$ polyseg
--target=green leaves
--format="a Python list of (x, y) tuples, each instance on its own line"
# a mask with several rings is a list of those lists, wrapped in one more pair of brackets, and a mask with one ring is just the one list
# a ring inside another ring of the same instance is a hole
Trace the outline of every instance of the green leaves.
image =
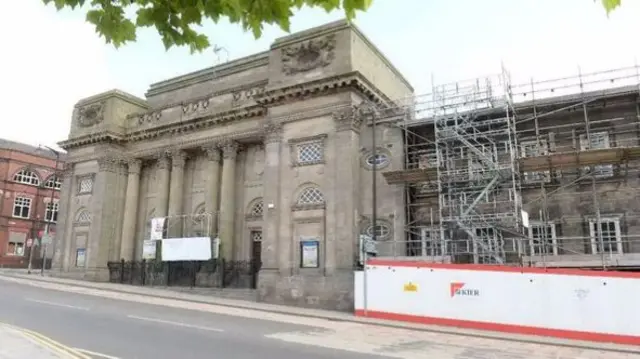
[(357, 11), (366, 11), (371, 5), (373, 0), (41, 0), (46, 4), (53, 2), (58, 11), (65, 8), (76, 9), (88, 5), (86, 20), (95, 26), (96, 32), (117, 48), (128, 43), (136, 41), (136, 33), (139, 28), (155, 27), (166, 49), (176, 46), (188, 46), (192, 53), (203, 51), (211, 46), (210, 38), (194, 29), (208, 19), (217, 22), (223, 18), (240, 25), (246, 31), (250, 31), (258, 39), (261, 35), (265, 24), (278, 26), (285, 31), (290, 31), (290, 20), (293, 15), (293, 11), (304, 6), (323, 9), (328, 12), (342, 8), (348, 20), (354, 19)]
[(621, 1), (623, 0), (601, 0), (603, 6), (608, 14), (615, 9), (621, 5)]

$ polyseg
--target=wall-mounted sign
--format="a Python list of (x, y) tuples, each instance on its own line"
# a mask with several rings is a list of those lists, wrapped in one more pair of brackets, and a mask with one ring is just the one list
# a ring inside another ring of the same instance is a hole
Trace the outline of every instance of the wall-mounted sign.
[(300, 244), (301, 268), (319, 268), (319, 242), (317, 239), (301, 238)]
[(149, 239), (154, 240), (159, 240), (163, 239), (165, 222), (165, 218), (164, 217), (160, 217), (158, 218), (152, 218), (151, 222), (150, 237)]
[(418, 290), (418, 286), (414, 283), (410, 281), (405, 284), (404, 284), (403, 288), (404, 292), (417, 292)]
[(143, 241), (142, 254), (142, 258), (146, 260), (149, 260), (156, 259), (156, 241), (154, 240), (145, 240)]
[(78, 248), (76, 251), (76, 266), (79, 267), (83, 267), (85, 266), (86, 258), (86, 249), (84, 248)]

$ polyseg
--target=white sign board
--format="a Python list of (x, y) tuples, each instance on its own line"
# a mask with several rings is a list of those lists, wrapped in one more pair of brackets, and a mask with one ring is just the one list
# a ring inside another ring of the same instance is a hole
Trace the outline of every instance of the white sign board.
[(143, 243), (142, 254), (142, 258), (146, 260), (156, 259), (156, 246), (157, 242), (154, 240), (144, 240)]
[(151, 220), (150, 239), (153, 240), (161, 240), (163, 237), (164, 230), (165, 218), (161, 217), (159, 218), (154, 218)]
[(204, 261), (212, 259), (211, 240), (209, 237), (191, 237), (189, 238), (176, 238), (162, 239), (162, 244), (161, 249), (163, 261)]

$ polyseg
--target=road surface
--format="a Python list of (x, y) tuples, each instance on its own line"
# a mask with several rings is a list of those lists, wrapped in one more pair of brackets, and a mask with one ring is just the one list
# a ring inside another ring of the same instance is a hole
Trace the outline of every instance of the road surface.
[(190, 358), (243, 359), (268, 358), (294, 359), (327, 359), (331, 358), (358, 359), (372, 358), (369, 355), (289, 342), (268, 337), (279, 333), (318, 332), (326, 329), (223, 315), (123, 301), (51, 290), (2, 281), (0, 285), (0, 322), (6, 323), (36, 331), (70, 347), (81, 349), (95, 358), (150, 359), (186, 359)]

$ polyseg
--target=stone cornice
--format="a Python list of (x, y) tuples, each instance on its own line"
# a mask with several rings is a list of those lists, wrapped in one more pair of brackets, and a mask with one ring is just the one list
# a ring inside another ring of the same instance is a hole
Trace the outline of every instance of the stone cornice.
[(355, 90), (368, 100), (378, 104), (392, 105), (393, 101), (381, 92), (367, 80), (358, 71), (345, 74), (321, 79), (301, 84), (289, 85), (276, 88), (268, 88), (262, 93), (255, 97), (256, 102), (265, 106), (269, 106), (280, 105), (287, 102), (303, 100), (307, 97), (325, 95), (329, 93), (342, 91), (350, 89)]
[(65, 150), (78, 147), (100, 143), (122, 143), (126, 141), (126, 137), (120, 134), (109, 131), (101, 131), (99, 132), (90, 134), (69, 139), (58, 143), (58, 146)]

